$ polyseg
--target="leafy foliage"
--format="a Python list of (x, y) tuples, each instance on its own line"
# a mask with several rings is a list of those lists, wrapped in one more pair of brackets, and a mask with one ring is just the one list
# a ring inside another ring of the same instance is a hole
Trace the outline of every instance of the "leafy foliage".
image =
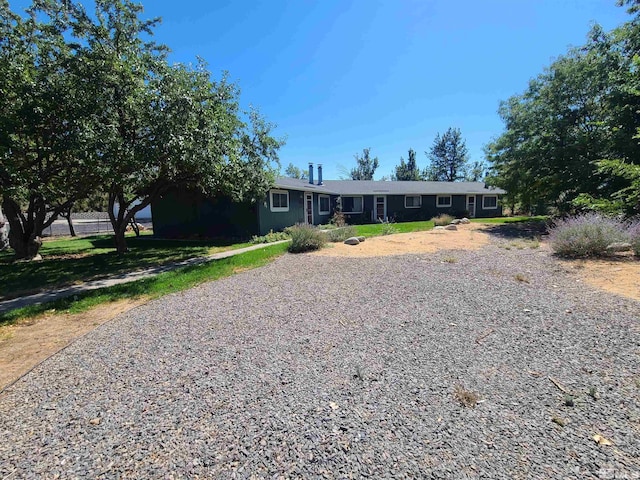
[(466, 144), (462, 138), (460, 129), (450, 127), (443, 135), (437, 134), (430, 151), (426, 153), (431, 162), (430, 166), (424, 171), (424, 176), (427, 180), (434, 181), (446, 181), (451, 182), (465, 179), (465, 172), (467, 168), (468, 156), (468, 152)]
[(550, 228), (549, 235), (550, 244), (555, 253), (561, 256), (572, 257), (606, 256), (608, 246), (617, 242), (625, 242), (629, 240), (629, 235), (626, 225), (620, 220), (593, 212), (589, 212), (559, 220)]
[(288, 240), (291, 236), (286, 232), (274, 232), (271, 229), (267, 234), (262, 236), (258, 236), (254, 235), (251, 240), (251, 244), (255, 244), (270, 243), (283, 240)]
[(298, 224), (287, 229), (292, 240), (287, 250), (292, 253), (299, 253), (321, 249), (326, 243), (326, 236), (320, 230), (313, 226), (305, 224)]
[(410, 148), (408, 152), (408, 159), (405, 164), (404, 158), (400, 158), (400, 164), (395, 167), (395, 171), (392, 176), (392, 180), (401, 181), (414, 181), (421, 180), (421, 175), (418, 167), (416, 161), (416, 152)]
[(358, 165), (350, 171), (350, 176), (352, 180), (373, 180), (374, 171), (379, 167), (379, 161), (377, 157), (370, 159), (370, 148), (364, 148), (362, 158), (357, 154), (354, 156)]
[(294, 165), (293, 163), (289, 163), (285, 170), (285, 175), (290, 178), (301, 179), (307, 179), (307, 173)]
[(637, 73), (640, 62), (640, 27), (636, 2), (625, 2), (631, 5), (629, 12), (636, 15), (635, 19), (606, 34), (599, 25), (593, 27), (584, 46), (571, 49), (552, 63), (543, 73), (532, 79), (524, 93), (512, 97), (500, 105), (500, 114), (505, 125), (505, 132), (486, 147), (486, 155), (491, 164), (491, 183), (508, 191), (507, 204), (519, 204), (527, 211), (540, 211), (542, 205), (549, 205), (563, 212), (584, 208), (632, 214), (639, 213), (638, 196), (639, 174), (636, 168), (639, 162), (637, 153), (640, 122), (640, 78)]

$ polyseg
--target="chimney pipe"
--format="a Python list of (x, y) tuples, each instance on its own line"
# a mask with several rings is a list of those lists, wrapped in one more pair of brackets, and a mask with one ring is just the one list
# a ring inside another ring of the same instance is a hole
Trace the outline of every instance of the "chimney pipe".
[(309, 184), (313, 184), (314, 183), (313, 168), (313, 163), (310, 162), (309, 165), (308, 176)]
[(323, 185), (322, 167), (322, 164), (318, 164), (318, 185)]

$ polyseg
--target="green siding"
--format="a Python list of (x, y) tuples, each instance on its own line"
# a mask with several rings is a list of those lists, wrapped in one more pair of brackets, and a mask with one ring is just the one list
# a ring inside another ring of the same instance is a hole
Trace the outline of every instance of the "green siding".
[(184, 191), (169, 191), (162, 198), (152, 204), (152, 215), (154, 235), (163, 238), (182, 238), (203, 237), (207, 238), (226, 237), (247, 238), (258, 233), (258, 224), (255, 204), (233, 202), (230, 198), (224, 197), (208, 198), (196, 192)]
[(267, 198), (258, 205), (259, 230), (261, 235), (265, 235), (271, 230), (276, 231), (280, 231), (287, 227), (291, 226), (295, 224), (304, 222), (304, 194), (302, 191), (279, 189), (273, 189), (276, 190), (289, 191), (289, 210), (286, 212), (272, 212), (270, 207), (271, 197), (270, 193), (267, 194)]

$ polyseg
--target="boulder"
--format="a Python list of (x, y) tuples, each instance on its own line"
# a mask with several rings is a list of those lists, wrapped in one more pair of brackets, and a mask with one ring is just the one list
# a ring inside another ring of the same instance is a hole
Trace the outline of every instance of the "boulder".
[(435, 225), (434, 230), (445, 230), (445, 227), (443, 226), (436, 226)]
[(358, 245), (360, 242), (358, 238), (356, 237), (349, 237), (351, 238), (347, 238), (344, 242), (344, 244), (351, 245)]
[(455, 230), (453, 231), (457, 230), (457, 226), (452, 224), (451, 224), (444, 227), (446, 231), (447, 230)]
[(461, 223), (461, 220), (459, 219), (455, 219), (450, 222), (451, 225), (457, 225)]
[(471, 222), (468, 218), (464, 217), (465, 218), (460, 219), (460, 224), (470, 224)]
[(365, 237), (363, 236), (359, 236), (357, 237), (356, 237), (359, 241), (361, 243), (365, 241)]

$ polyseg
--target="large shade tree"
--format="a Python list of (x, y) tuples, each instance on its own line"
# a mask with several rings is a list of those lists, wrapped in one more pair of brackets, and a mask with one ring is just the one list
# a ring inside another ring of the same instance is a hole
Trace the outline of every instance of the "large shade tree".
[(427, 180), (434, 181), (446, 181), (450, 182), (464, 180), (468, 161), (468, 151), (460, 129), (450, 127), (443, 135), (437, 134), (430, 150), (425, 152), (430, 160), (430, 165), (425, 169), (424, 176)]

